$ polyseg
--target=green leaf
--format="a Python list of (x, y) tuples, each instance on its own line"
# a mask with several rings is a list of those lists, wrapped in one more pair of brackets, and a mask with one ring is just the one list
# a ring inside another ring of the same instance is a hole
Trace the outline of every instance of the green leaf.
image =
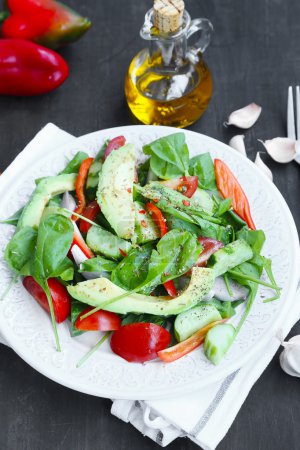
[(10, 217), (6, 219), (0, 220), (0, 224), (5, 224), (17, 226), (19, 219), (20, 218), (23, 211), (24, 207), (22, 207), (11, 216)]
[(188, 148), (185, 141), (185, 133), (176, 133), (171, 135), (161, 138), (143, 147), (144, 153), (151, 156), (150, 163), (151, 168), (155, 174), (161, 178), (166, 179), (180, 176), (188, 173), (189, 159), (189, 155)]
[(83, 161), (89, 157), (85, 152), (78, 151), (75, 155), (69, 162), (65, 168), (65, 169), (60, 172), (60, 174), (65, 174), (78, 173), (80, 167)]
[(176, 217), (172, 214), (166, 213), (164, 215), (169, 230), (174, 229), (184, 230), (189, 231), (194, 234), (198, 236), (202, 236), (202, 233), (200, 227), (196, 225), (178, 217)]
[(20, 273), (22, 268), (28, 263), (31, 258), (34, 251), (37, 240), (37, 230), (31, 227), (27, 226), (16, 232), (6, 247), (4, 257), (7, 263), (12, 269), (18, 273)]
[(104, 143), (97, 154), (96, 155), (94, 159), (95, 162), (98, 161), (102, 160), (104, 157), (105, 151), (110, 141), (110, 139), (106, 139)]
[(147, 276), (150, 257), (152, 252), (152, 248), (153, 248), (151, 244), (146, 244), (146, 245), (139, 247), (131, 249), (128, 254), (117, 266), (112, 272), (111, 277), (111, 281), (126, 290), (130, 290), (134, 289), (140, 285), (144, 282)]
[(117, 264), (116, 262), (106, 259), (100, 256), (99, 256), (92, 258), (85, 261), (81, 264), (81, 268), (78, 272), (111, 272), (116, 268)]
[(261, 230), (249, 230), (248, 227), (244, 227), (239, 231), (237, 233), (237, 238), (239, 239), (243, 239), (250, 245), (252, 249), (256, 254), (260, 254), (260, 253), (262, 249), (266, 238), (265, 237), (265, 233)]
[(71, 331), (71, 336), (74, 337), (82, 334), (86, 332), (85, 331), (79, 330), (75, 327), (75, 323), (79, 315), (88, 308), (89, 308), (89, 305), (87, 305), (72, 298), (71, 301), (71, 328), (70, 333)]
[(229, 318), (233, 317), (236, 313), (235, 308), (239, 305), (245, 301), (241, 300), (233, 302), (228, 301), (224, 302), (219, 300), (213, 299), (208, 303), (216, 307), (220, 313), (223, 319)]
[(213, 161), (209, 153), (205, 153), (196, 156), (191, 159), (189, 165), (189, 171), (190, 175), (198, 176), (198, 184), (200, 188), (208, 190), (216, 190), (216, 184), (214, 166)]
[(225, 199), (218, 204), (217, 210), (215, 214), (216, 217), (220, 217), (221, 216), (229, 210), (231, 206), (231, 200), (232, 199), (229, 198)]
[(138, 180), (140, 185), (143, 186), (147, 183), (147, 179), (150, 166), (150, 158), (143, 163), (139, 165), (137, 170), (138, 172)]
[(61, 278), (61, 280), (66, 281), (72, 281), (74, 277), (74, 265), (72, 261), (67, 257), (62, 261), (62, 263), (56, 268), (55, 272), (52, 273), (51, 277), (57, 278)]
[(162, 327), (166, 327), (167, 325), (168, 319), (167, 321), (166, 317), (162, 317), (154, 315), (146, 314), (138, 314), (128, 313), (122, 320), (122, 326), (127, 325), (133, 323), (141, 323), (139, 322), (146, 323), (153, 323)]

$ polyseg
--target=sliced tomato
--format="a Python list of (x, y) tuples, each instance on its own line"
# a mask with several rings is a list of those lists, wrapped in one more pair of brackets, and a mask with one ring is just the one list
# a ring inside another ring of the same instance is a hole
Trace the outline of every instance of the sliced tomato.
[[(55, 319), (57, 323), (61, 323), (67, 319), (70, 314), (71, 310), (71, 299), (67, 289), (54, 278), (50, 278), (47, 282), (51, 295), (52, 300)], [(23, 284), (25, 288), (43, 308), (49, 313), (50, 313), (49, 305), (46, 294), (42, 287), (38, 284), (32, 276), (28, 276), (23, 279)]]
[(162, 184), (174, 190), (178, 191), (184, 195), (189, 198), (191, 198), (197, 189), (198, 185), (198, 177), (196, 176), (188, 176), (186, 177), (184, 176), (180, 178), (161, 181), (161, 185)]
[(116, 314), (112, 312), (101, 310), (97, 311), (89, 316), (83, 319), (80, 318), (94, 308), (89, 307), (80, 314), (77, 318), (75, 322), (75, 326), (78, 330), (87, 331), (113, 331), (118, 330), (121, 326), (121, 321), (120, 317)]
[(173, 280), (169, 280), (163, 284), (169, 296), (174, 297), (178, 296), (177, 295), (177, 291)]
[(160, 236), (163, 237), (168, 231), (167, 224), (166, 226), (166, 221), (162, 213), (158, 207), (152, 203), (148, 203), (145, 205), (147, 210), (150, 214), (151, 215), (153, 220), (159, 229), (160, 231)]
[(175, 345), (164, 350), (158, 352), (158, 355), (161, 360), (165, 362), (172, 362), (180, 358), (189, 353), (201, 345), (204, 341), (206, 335), (209, 330), (210, 329), (219, 323), (225, 322), (223, 321), (217, 321), (210, 324), (199, 330), (187, 339)]
[(113, 334), (110, 343), (112, 351), (129, 362), (144, 362), (157, 358), (158, 352), (166, 348), (171, 343), (171, 335), (166, 329), (158, 325), (151, 323), (134, 323), (123, 326)]
[[(75, 190), (76, 188), (76, 194), (78, 201), (78, 205), (74, 212), (81, 215), (86, 206), (86, 200), (84, 191), (86, 180), (88, 176), (89, 170), (94, 160), (94, 158), (86, 158), (82, 163), (79, 170), (78, 177), (77, 175)], [(77, 221), (79, 217), (73, 216), (72, 215), (72, 220)]]
[(225, 246), (224, 245), (221, 241), (216, 240), (212, 238), (204, 237), (198, 237), (198, 241), (202, 244), (203, 249), (196, 263), (196, 266), (202, 266), (200, 267), (206, 266), (206, 264), (211, 255), (221, 248)]
[(82, 251), (85, 255), (89, 259), (94, 257), (94, 255), (90, 248), (88, 247), (83, 238), (75, 222), (74, 223), (74, 236), (71, 248), (72, 248), (73, 245), (77, 245)]
[(124, 146), (126, 142), (126, 140), (124, 136), (118, 136), (109, 141), (104, 154), (104, 161), (114, 149), (115, 150), (116, 150)]
[[(94, 221), (100, 211), (100, 208), (97, 202), (98, 201), (93, 201), (86, 206), (82, 213), (83, 216), (92, 221)], [(81, 232), (86, 234), (92, 225), (82, 219), (81, 218), (79, 227)]]
[(250, 229), (255, 230), (256, 228), (250, 213), (250, 206), (247, 198), (243, 190), (238, 181), (229, 168), (224, 162), (216, 158), (214, 163), (217, 187), (224, 198), (231, 198), (232, 202), (232, 206), (235, 211), (248, 225)]

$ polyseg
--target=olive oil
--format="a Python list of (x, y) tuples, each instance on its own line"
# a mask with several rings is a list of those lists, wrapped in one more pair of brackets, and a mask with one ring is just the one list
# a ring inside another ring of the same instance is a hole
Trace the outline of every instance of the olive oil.
[[(212, 79), (211, 74), (203, 59), (203, 53), (209, 44), (212, 27), (211, 23), (206, 19), (198, 19), (192, 20), (184, 8), (184, 4), (182, 0), (171, 1), (167, 0), (161, 1), (155, 0), (154, 7), (148, 11), (145, 17), (145, 22), (140, 33), (142, 38), (149, 42), (149, 47), (139, 52), (131, 62), (125, 80), (125, 93), (128, 105), (134, 115), (144, 124), (163, 125), (183, 128), (195, 122), (205, 111), (212, 95)], [(189, 46), (189, 40), (192, 35), (194, 41), (196, 33), (200, 33), (200, 37), (193, 45)]]

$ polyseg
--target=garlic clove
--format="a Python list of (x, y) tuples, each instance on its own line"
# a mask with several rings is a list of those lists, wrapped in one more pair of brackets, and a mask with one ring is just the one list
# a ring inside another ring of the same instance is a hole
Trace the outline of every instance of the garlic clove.
[(254, 103), (251, 103), (245, 107), (235, 111), (231, 113), (228, 119), (228, 122), (225, 122), (225, 126), (234, 125), (240, 128), (247, 129), (253, 126), (258, 119), (261, 113), (262, 109), (260, 106)]
[(279, 358), (282, 369), (288, 374), (296, 377), (300, 377), (300, 335), (295, 336), (288, 341), (282, 343), (284, 349)]
[(261, 158), (260, 153), (261, 152), (257, 152), (256, 158), (255, 159), (255, 163), (258, 168), (273, 182), (273, 176), (272, 172), (269, 168), (263, 161)]
[(236, 150), (243, 155), (247, 157), (246, 149), (245, 147), (244, 140), (245, 136), (243, 135), (237, 135), (233, 137), (232, 138), (229, 142), (229, 146)]
[(280, 163), (288, 163), (292, 161), (295, 157), (297, 153), (296, 148), (296, 141), (288, 138), (282, 138), (278, 137), (271, 140), (264, 141), (258, 140), (263, 144), (271, 158)]

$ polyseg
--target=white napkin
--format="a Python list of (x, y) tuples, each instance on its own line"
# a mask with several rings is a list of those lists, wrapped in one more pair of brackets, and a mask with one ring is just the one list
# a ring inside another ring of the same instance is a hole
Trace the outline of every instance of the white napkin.
[[(114, 400), (110, 412), (126, 422), (130, 422), (144, 434), (162, 446), (166, 446), (176, 438), (182, 436), (187, 436), (205, 450), (213, 450), (225, 436), (253, 385), (268, 365), (276, 352), (280, 344), (275, 334), (264, 350), (256, 358), (251, 360), (242, 368), (220, 381), (192, 394), (170, 399), (150, 401)], [(38, 146), (46, 151), (71, 141), (74, 137), (52, 124), (47, 124), (26, 147), (26, 151), (30, 151), (33, 146)], [(300, 319), (300, 291), (298, 291), (294, 308), (290, 310), (287, 317), (283, 318), (281, 334), (286, 336), (292, 327)], [(0, 335), (0, 342), (6, 344)]]

